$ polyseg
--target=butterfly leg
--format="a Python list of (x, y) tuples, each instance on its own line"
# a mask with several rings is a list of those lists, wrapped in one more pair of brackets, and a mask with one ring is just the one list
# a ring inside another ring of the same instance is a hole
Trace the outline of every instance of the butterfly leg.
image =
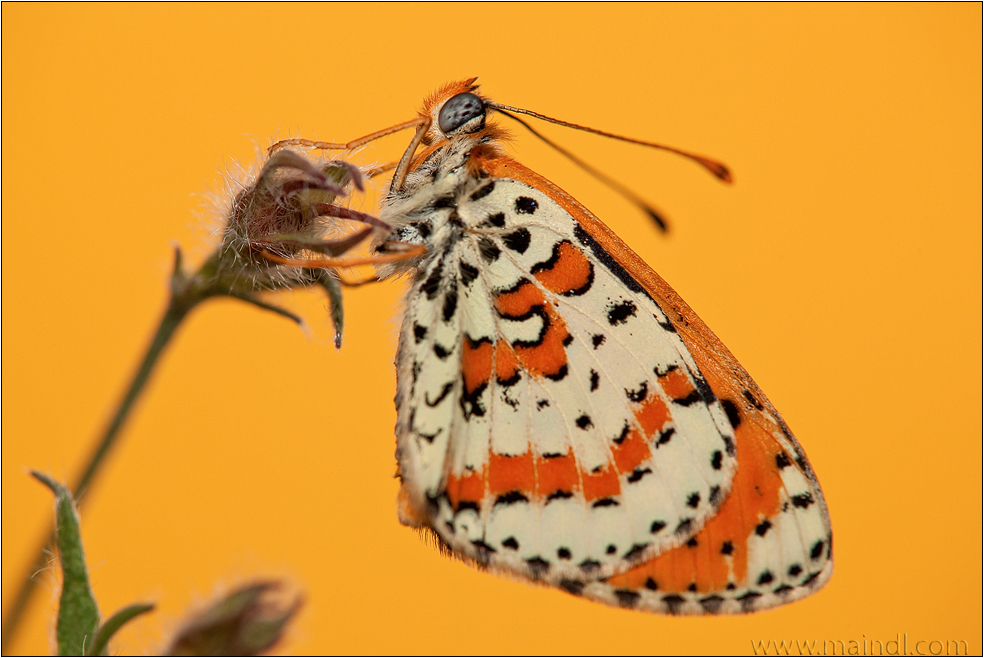
[(406, 249), (401, 251), (362, 257), (338, 258), (310, 259), (282, 258), (266, 249), (261, 251), (261, 256), (274, 263), (294, 267), (315, 269), (336, 268), (345, 268), (368, 265), (375, 265), (408, 260), (423, 255), (427, 250), (425, 245), (407, 245)]
[(299, 138), (288, 139), (279, 141), (269, 147), (268, 153), (272, 154), (284, 148), (295, 146), (323, 150), (351, 150), (375, 140), (413, 126), (418, 126), (426, 120), (420, 118), (415, 119), (392, 126), (369, 134), (351, 141), (343, 143), (326, 142)]

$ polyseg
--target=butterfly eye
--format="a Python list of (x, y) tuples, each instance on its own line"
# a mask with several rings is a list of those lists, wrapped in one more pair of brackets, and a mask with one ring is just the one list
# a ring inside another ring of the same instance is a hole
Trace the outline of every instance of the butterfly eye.
[(484, 126), (485, 108), (483, 101), (477, 95), (470, 93), (461, 93), (450, 98), (441, 108), (438, 118), (438, 124), (441, 131), (446, 134), (453, 132), (478, 117), (482, 119), (470, 132), (477, 130)]

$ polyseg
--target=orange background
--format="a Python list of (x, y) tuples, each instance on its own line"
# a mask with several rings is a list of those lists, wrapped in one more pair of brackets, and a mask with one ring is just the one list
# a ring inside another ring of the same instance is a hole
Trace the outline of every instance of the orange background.
[[(412, 117), (424, 96), (448, 80), (478, 75), (484, 92), (499, 101), (632, 136), (654, 139), (723, 159), (735, 170), (737, 183), (730, 189), (683, 159), (550, 126), (543, 130), (661, 207), (674, 224), (670, 237), (660, 237), (630, 205), (528, 136), (518, 134), (517, 157), (566, 188), (605, 220), (682, 294), (752, 373), (798, 435), (823, 482), (837, 539), (835, 577), (821, 593), (783, 609), (737, 618), (669, 618), (607, 608), (554, 591), (484, 574), (444, 557), (396, 521), (393, 453), (395, 320), (404, 283), (392, 282), (347, 292), (345, 346), (335, 352), (323, 297), (298, 292), (277, 299), (308, 319), (311, 333), (235, 301), (210, 302), (192, 316), (172, 344), (102, 478), (85, 499), (82, 528), (97, 598), (104, 615), (138, 599), (156, 601), (160, 608), (119, 636), (116, 652), (154, 652), (185, 611), (232, 584), (260, 576), (285, 576), (305, 595), (306, 604), (282, 651), (302, 653), (747, 653), (753, 639), (888, 640), (967, 640), (972, 654), (981, 652), (981, 5), (950, 5), (123, 5), (3, 4), (3, 393), (2, 532), (4, 608), (51, 512), (51, 495), (25, 474), (32, 467), (72, 481), (148, 340), (165, 302), (172, 243), (181, 244), (193, 260), (207, 253), (208, 224), (195, 217), (205, 191), (219, 188), (219, 170), (254, 158), (254, 145), (292, 134), (346, 140)], [(15, 652), (49, 651), (55, 588), (47, 572)], [(399, 157), (410, 134), (380, 142), (361, 154), (362, 163)], [(373, 198), (355, 198), (354, 207), (372, 211)]]

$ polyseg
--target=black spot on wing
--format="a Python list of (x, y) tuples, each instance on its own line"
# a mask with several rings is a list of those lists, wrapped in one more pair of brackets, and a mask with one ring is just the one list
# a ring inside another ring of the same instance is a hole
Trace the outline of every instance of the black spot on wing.
[(632, 548), (623, 555), (623, 559), (631, 561), (635, 560), (641, 557), (649, 547), (652, 544), (648, 543), (638, 543), (633, 545)]
[(493, 191), (495, 186), (495, 182), (493, 181), (488, 183), (474, 192), (469, 197), (471, 201), (476, 201), (481, 199), (489, 195)]
[(712, 458), (711, 463), (713, 470), (720, 470), (722, 467), (723, 456), (722, 452), (718, 450), (712, 453)]
[(658, 314), (653, 314), (653, 316), (656, 321), (658, 325), (666, 331), (672, 333), (677, 333), (677, 330), (675, 326), (666, 316), (662, 316)]
[(795, 495), (791, 499), (794, 507), (806, 509), (816, 501), (809, 492)]
[(612, 440), (615, 444), (620, 445), (623, 443), (628, 436), (631, 430), (629, 423), (626, 420), (619, 435), (613, 438)]
[(479, 271), (476, 267), (464, 261), (459, 261), (459, 268), (462, 285), (467, 288), (478, 277)]
[(501, 251), (497, 245), (490, 238), (484, 237), (478, 238), (478, 245), (481, 257), (487, 263), (491, 263), (497, 260), (501, 253)]
[(424, 439), (428, 444), (433, 443), (434, 439), (440, 434), (443, 428), (439, 428), (438, 430), (434, 432), (429, 434), (423, 432), (419, 430), (416, 430), (417, 435)]
[(480, 563), (487, 565), (492, 554), (498, 551), (481, 540), (472, 540), (471, 542), (477, 553), (477, 558)]
[(585, 583), (581, 581), (570, 579), (562, 579), (558, 584), (561, 589), (563, 589), (569, 593), (578, 596), (581, 594), (585, 586)]
[(444, 298), (444, 302), (442, 312), (442, 316), (445, 323), (450, 322), (454, 315), (457, 305), (458, 296), (457, 295), (457, 281), (452, 278), (445, 291)]
[(594, 369), (590, 369), (590, 392), (596, 391), (599, 387), (599, 380), (600, 376)]
[(676, 594), (670, 594), (662, 598), (662, 600), (667, 607), (668, 612), (671, 614), (677, 614), (685, 602), (684, 598)]
[(639, 593), (632, 590), (624, 589), (616, 589), (612, 591), (617, 600), (620, 607), (627, 608), (631, 608), (636, 606), (641, 595)]
[(503, 242), (507, 248), (521, 254), (527, 250), (531, 242), (531, 233), (525, 228), (519, 228), (503, 236)]
[(686, 502), (687, 506), (691, 508), (696, 509), (700, 503), (701, 497), (699, 492), (692, 492), (688, 497)]
[(717, 614), (717, 613), (725, 599), (720, 596), (716, 595), (710, 595), (699, 600), (699, 602), (705, 612), (709, 614)]
[(568, 374), (569, 370), (567, 365), (565, 362), (556, 372), (552, 373), (544, 373), (544, 376), (549, 379), (555, 381), (559, 381), (564, 379)]
[(763, 405), (751, 392), (746, 389), (742, 391), (742, 394), (748, 402), (758, 410), (763, 410)]
[(776, 455), (775, 460), (777, 468), (781, 470), (791, 465), (791, 463), (788, 457), (785, 452), (781, 452)]
[(613, 258), (580, 224), (576, 224), (574, 228), (574, 235), (581, 244), (589, 248), (597, 259), (631, 291), (648, 295), (640, 284), (620, 265)]
[(824, 542), (823, 540), (818, 540), (813, 546), (811, 550), (810, 555), (811, 559), (815, 560), (820, 558), (823, 554)]
[(492, 226), (499, 228), (503, 228), (505, 225), (505, 215), (501, 212), (491, 214), (482, 222), (477, 226), (481, 227)]
[(566, 490), (561, 490), (559, 489), (549, 494), (546, 498), (546, 504), (554, 500), (561, 500), (568, 499), (573, 497), (573, 493)]
[(453, 388), (454, 382), (447, 382), (443, 387), (437, 398), (432, 401), (428, 393), (425, 393), (425, 402), (427, 406), (434, 407), (438, 406), (447, 396)]
[(437, 295), (441, 288), (441, 284), (443, 276), (444, 259), (442, 258), (433, 268), (421, 286), (421, 289), (425, 294), (428, 300), (433, 300)]
[(439, 359), (444, 360), (450, 355), (451, 351), (440, 344), (435, 342), (433, 346), (433, 350), (435, 354)]
[(514, 550), (518, 550), (519, 544), (515, 537), (511, 536), (501, 542), (502, 546), (509, 549)]
[(539, 579), (550, 569), (550, 563), (541, 557), (537, 556), (532, 558), (528, 558), (526, 562), (530, 571), (531, 575), (533, 579)]
[(440, 197), (434, 201), (431, 205), (432, 209), (453, 208), (457, 206), (455, 198), (450, 195)]
[(760, 523), (756, 526), (755, 531), (757, 535), (761, 537), (765, 535), (772, 526), (772, 524), (767, 518)]
[(656, 534), (666, 527), (666, 523), (662, 521), (658, 520), (654, 520), (650, 527), (650, 534)]
[(635, 303), (630, 300), (624, 300), (611, 304), (607, 310), (607, 318), (610, 325), (615, 326), (626, 323), (630, 317), (636, 316), (637, 308)]
[(821, 572), (814, 572), (809, 575), (801, 584), (801, 586), (806, 587), (812, 587), (815, 583)]
[(710, 405), (717, 401), (717, 397), (711, 388), (707, 381), (699, 371), (696, 372), (692, 371), (690, 373), (702, 398), (707, 405)]
[(654, 373), (657, 377), (661, 378), (666, 376), (672, 372), (678, 369), (679, 366), (676, 364), (671, 364), (662, 369), (658, 365), (653, 368)]
[(418, 324), (414, 324), (414, 331), (415, 343), (420, 343), (427, 335), (428, 331), (426, 327)]
[(674, 398), (672, 401), (676, 404), (686, 407), (690, 406), (697, 402), (702, 400), (702, 396), (699, 390), (695, 388), (687, 395), (681, 398)]
[(641, 402), (645, 399), (648, 393), (648, 386), (647, 382), (641, 382), (640, 387), (634, 390), (630, 389), (625, 389), (625, 392), (629, 400), (636, 403)]
[(540, 272), (553, 270), (559, 261), (562, 255), (561, 248), (563, 244), (570, 244), (569, 241), (563, 240), (554, 244), (551, 255), (547, 260), (537, 263), (531, 267), (530, 272), (535, 275)]
[(639, 481), (646, 475), (652, 473), (651, 469), (647, 467), (637, 467), (627, 478), (628, 483), (635, 483)]
[(735, 598), (741, 603), (743, 611), (748, 611), (754, 609), (757, 601), (762, 596), (759, 592), (749, 591), (742, 596)]
[(611, 497), (605, 497), (597, 500), (592, 503), (592, 508), (596, 508), (611, 507), (619, 506), (619, 502)]
[(737, 405), (731, 399), (722, 399), (721, 402), (722, 406), (733, 429), (736, 429), (741, 423), (740, 413)]
[(536, 200), (525, 196), (520, 196), (515, 201), (514, 205), (516, 213), (521, 214), (534, 214), (538, 208), (538, 204)]
[(601, 563), (595, 560), (590, 559), (586, 559), (578, 565), (581, 570), (586, 574), (590, 574), (595, 572), (600, 569)]
[(659, 437), (655, 442), (655, 446), (657, 449), (666, 444), (670, 442), (672, 438), (676, 431), (674, 427), (671, 427), (666, 429), (661, 432)]
[(721, 554), (726, 555), (731, 555), (734, 551), (734, 547), (732, 541), (724, 541), (720, 550)]
[(580, 429), (585, 430), (589, 429), (593, 427), (593, 423), (590, 417), (586, 414), (581, 414), (575, 421), (576, 424)]
[(605, 342), (606, 338), (603, 334), (596, 334), (592, 336), (592, 342), (594, 349), (597, 349)]
[[(497, 376), (496, 380), (498, 384), (502, 386), (507, 388), (512, 386), (520, 382), (522, 378), (522, 374), (521, 369), (517, 368), (510, 377), (503, 379)], [(507, 403), (509, 400), (507, 397)]]
[(497, 497), (494, 503), (495, 506), (502, 505), (509, 505), (517, 503), (521, 503), (529, 502), (528, 497), (518, 490), (513, 490)]

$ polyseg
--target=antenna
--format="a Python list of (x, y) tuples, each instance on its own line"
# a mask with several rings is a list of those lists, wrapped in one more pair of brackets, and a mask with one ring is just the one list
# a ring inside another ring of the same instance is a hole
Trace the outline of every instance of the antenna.
[(559, 125), (596, 134), (618, 140), (672, 152), (694, 161), (709, 171), (717, 178), (727, 183), (733, 183), (733, 178), (727, 166), (715, 160), (665, 145), (627, 137), (556, 119), (531, 111), (487, 101), (487, 105), (502, 114), (519, 123), (537, 137), (593, 176), (626, 198), (650, 217), (661, 231), (668, 232), (666, 220), (647, 202), (631, 190), (587, 163), (536, 130), (527, 122), (510, 112), (516, 112)]

